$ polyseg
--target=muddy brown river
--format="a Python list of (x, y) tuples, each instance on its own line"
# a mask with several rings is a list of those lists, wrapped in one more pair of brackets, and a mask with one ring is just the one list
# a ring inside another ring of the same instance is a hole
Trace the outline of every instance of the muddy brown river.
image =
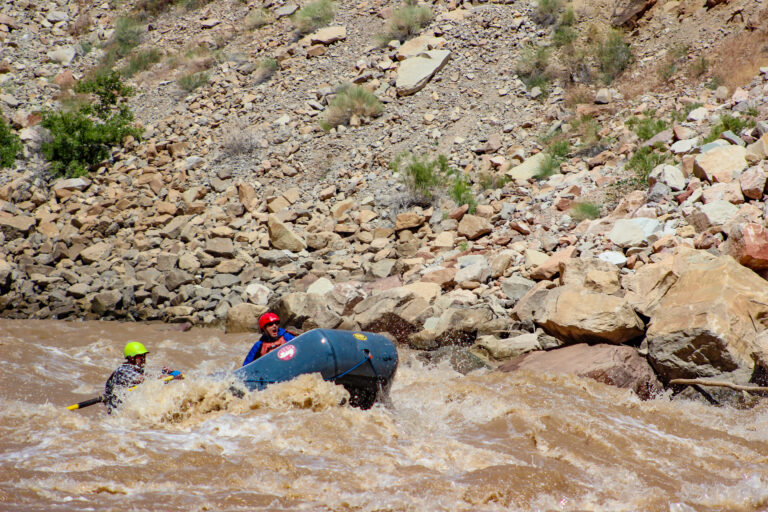
[[(253, 340), (253, 335), (227, 335), (209, 328), (180, 332), (161, 324), (0, 320), (0, 511), (278, 511), (297, 510), (320, 511), (737, 511), (768, 510), (768, 404), (741, 411), (661, 398), (643, 403), (630, 392), (576, 377), (482, 372), (463, 376), (446, 365), (428, 366), (407, 349), (399, 349), (400, 365), (391, 392), (391, 403), (365, 411), (339, 405), (347, 392), (313, 374), (237, 398), (228, 393), (229, 381), (211, 374), (239, 367)], [(123, 345), (130, 340), (142, 341), (149, 349), (148, 374), (166, 365), (184, 371), (187, 379), (166, 384), (154, 379), (129, 393), (119, 414), (107, 415), (101, 404), (73, 412), (64, 407), (100, 394), (107, 376), (121, 362)]]

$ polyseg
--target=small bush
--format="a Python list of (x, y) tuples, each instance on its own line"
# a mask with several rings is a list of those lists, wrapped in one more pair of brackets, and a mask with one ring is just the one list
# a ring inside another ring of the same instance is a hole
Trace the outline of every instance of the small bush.
[(570, 26), (574, 25), (576, 20), (575, 16), (575, 12), (572, 7), (568, 7), (561, 15), (557, 25), (562, 26)]
[(41, 145), (42, 154), (51, 162), (51, 171), (54, 175), (79, 176), (86, 174), (91, 167), (108, 157), (112, 146), (120, 145), (126, 136), (139, 137), (140, 131), (132, 125), (133, 116), (125, 102), (126, 98), (133, 94), (133, 90), (122, 83), (121, 77), (118, 71), (76, 83), (75, 91), (82, 94), (90, 94), (96, 96), (96, 102), (83, 104), (77, 111), (44, 112), (41, 126), (49, 130), (51, 138)]
[(579, 221), (587, 219), (595, 219), (599, 217), (601, 209), (600, 205), (587, 201), (582, 202), (578, 202), (574, 204), (571, 210), (572, 216), (575, 220)]
[(552, 36), (552, 40), (556, 47), (570, 46), (576, 41), (577, 37), (577, 33), (572, 27), (568, 26), (557, 26), (554, 31)]
[(632, 60), (632, 55), (629, 46), (624, 40), (622, 35), (616, 31), (611, 31), (607, 38), (597, 46), (597, 56), (603, 78), (606, 83), (612, 82), (622, 71), (628, 67)]
[(390, 18), (385, 24), (383, 31), (377, 38), (380, 44), (384, 45), (393, 40), (404, 41), (418, 34), (420, 30), (430, 22), (433, 17), (433, 12), (427, 5), (418, 5), (412, 4), (395, 10)]
[(182, 5), (188, 10), (195, 10), (200, 8), (206, 5), (213, 0), (181, 0)]
[(187, 92), (190, 92), (201, 86), (207, 84), (209, 79), (207, 73), (203, 72), (198, 73), (193, 73), (184, 75), (177, 80), (177, 83), (181, 89)]
[(691, 103), (684, 106), (682, 110), (672, 112), (671, 116), (672, 122), (676, 123), (681, 122), (686, 120), (691, 111), (704, 105), (700, 103)]
[(362, 86), (346, 84), (337, 89), (337, 94), (331, 101), (326, 112), (324, 120), (320, 124), (326, 131), (343, 124), (347, 124), (353, 115), (360, 116), (374, 117), (379, 115), (383, 110), (383, 106), (379, 99), (372, 93)]
[(264, 26), (272, 22), (272, 18), (268, 11), (262, 8), (251, 12), (246, 16), (245, 21), (245, 26), (247, 30), (253, 30)]
[(545, 157), (540, 164), (534, 176), (537, 179), (542, 180), (550, 177), (558, 172), (560, 167), (561, 161), (557, 158), (551, 154), (546, 153)]
[(398, 155), (389, 165), (390, 170), (399, 175), (400, 182), (404, 184), (410, 195), (419, 202), (427, 203), (432, 200), (436, 187), (444, 182), (444, 176), (451, 173), (446, 155), (440, 155), (434, 159), (430, 159), (426, 156), (417, 156), (406, 152)]
[(532, 18), (535, 23), (540, 26), (548, 26), (554, 24), (558, 17), (558, 13), (562, 6), (564, 0), (538, 0), (536, 9), (533, 14)]
[(122, 73), (125, 77), (130, 77), (139, 72), (147, 69), (162, 59), (162, 54), (158, 49), (152, 48), (152, 49), (140, 52), (130, 58)]
[(18, 136), (12, 132), (2, 117), (0, 117), (0, 168), (10, 167), (14, 164), (16, 157), (23, 147)]
[(702, 55), (692, 63), (690, 67), (690, 73), (695, 77), (700, 77), (704, 75), (708, 70), (710, 66), (710, 62), (708, 60), (705, 56)]
[(226, 132), (222, 145), (222, 149), (229, 155), (237, 155), (253, 153), (259, 149), (259, 139), (255, 131), (244, 124), (239, 123)]
[(490, 172), (480, 174), (478, 183), (482, 190), (486, 190), (503, 188), (510, 181), (510, 177), (506, 175), (500, 175), (496, 173)]
[(646, 146), (641, 148), (634, 153), (627, 165), (627, 169), (632, 170), (639, 181), (640, 185), (644, 186), (648, 186), (648, 176), (653, 169), (666, 161), (666, 156), (655, 151), (655, 148)]
[(471, 190), (471, 186), (465, 177), (457, 174), (453, 179), (448, 191), (448, 195), (460, 206), (465, 204), (468, 205), (468, 209), (469, 213), (474, 213), (477, 206), (477, 202)]
[(145, 18), (151, 15), (155, 15), (159, 14), (177, 3), (177, 0), (138, 0), (134, 8), (136, 12), (140, 17)]
[(262, 83), (269, 79), (279, 68), (277, 60), (273, 58), (265, 57), (257, 62), (256, 66), (255, 75), (255, 79), (256, 83)]
[(117, 20), (112, 38), (104, 45), (105, 54), (100, 66), (104, 68), (105, 72), (96, 74), (106, 74), (114, 65), (119, 60), (127, 56), (141, 41), (143, 29), (135, 19), (122, 17)]
[(539, 87), (545, 91), (550, 79), (547, 69), (550, 53), (549, 48), (542, 46), (527, 45), (522, 51), (517, 67), (517, 73), (530, 91), (533, 87)]
[(704, 140), (705, 144), (719, 139), (723, 132), (730, 131), (737, 135), (745, 128), (751, 125), (754, 125), (754, 121), (747, 120), (725, 114), (718, 121), (718, 122), (711, 127), (709, 135)]
[(565, 158), (570, 152), (571, 147), (569, 142), (565, 139), (559, 139), (550, 143), (547, 150), (552, 156), (561, 160)]
[(637, 118), (633, 116), (628, 119), (625, 123), (628, 126), (637, 134), (640, 139), (644, 141), (649, 139), (658, 133), (664, 130), (668, 127), (668, 123), (662, 119), (656, 119), (652, 117)]
[(330, 0), (318, 0), (302, 7), (293, 17), (293, 22), (296, 29), (302, 35), (307, 34), (330, 23), (335, 15), (335, 4)]
[(591, 146), (597, 144), (599, 141), (599, 135), (600, 127), (595, 119), (590, 115), (583, 115), (578, 119), (573, 121), (572, 125), (579, 135), (582, 146)]
[(710, 80), (704, 85), (711, 90), (716, 90), (716, 89), (724, 84), (724, 82), (723, 78), (719, 75), (715, 75), (710, 78)]

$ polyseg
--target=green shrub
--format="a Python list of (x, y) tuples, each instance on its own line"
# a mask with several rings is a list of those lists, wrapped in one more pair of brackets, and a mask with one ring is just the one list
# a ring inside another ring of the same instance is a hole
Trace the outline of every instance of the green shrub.
[(16, 157), (23, 147), (18, 136), (12, 132), (2, 117), (0, 117), (0, 168), (10, 167), (14, 164)]
[(105, 53), (100, 64), (99, 69), (93, 74), (108, 74), (112, 69), (117, 61), (128, 56), (133, 49), (140, 44), (143, 31), (143, 29), (137, 21), (131, 18), (122, 17), (117, 20), (112, 38), (104, 46)]
[(690, 113), (697, 108), (704, 106), (700, 103), (691, 103), (684, 106), (682, 110), (672, 112), (671, 117), (673, 123), (685, 121)]
[(510, 177), (506, 175), (500, 175), (496, 173), (491, 172), (488, 172), (480, 174), (479, 179), (479, 185), (483, 190), (498, 189), (504, 187), (510, 181)]
[(541, 180), (548, 178), (558, 172), (560, 167), (561, 161), (550, 153), (546, 153), (544, 158), (539, 165), (534, 175), (535, 178)]
[(711, 127), (709, 134), (704, 140), (705, 144), (719, 139), (723, 132), (730, 131), (737, 135), (745, 128), (749, 126), (754, 125), (754, 121), (747, 120), (725, 114)]
[(598, 44), (597, 51), (597, 56), (603, 78), (606, 83), (612, 82), (622, 71), (628, 67), (632, 60), (632, 55), (629, 46), (624, 40), (622, 34), (616, 31), (611, 31), (607, 38), (602, 42)]
[(553, 156), (557, 158), (562, 160), (569, 154), (571, 149), (569, 141), (566, 139), (558, 139), (551, 142), (548, 146), (547, 151)]
[(656, 119), (652, 117), (637, 118), (637, 117), (632, 116), (624, 123), (628, 126), (637, 134), (640, 139), (644, 141), (649, 139), (658, 133), (664, 130), (668, 127), (668, 123), (662, 119)]
[(145, 18), (151, 15), (155, 15), (159, 14), (177, 3), (178, 0), (138, 0), (135, 5), (134, 9), (140, 17)]
[(321, 122), (321, 127), (327, 131), (335, 127), (343, 124), (347, 124), (353, 115), (360, 116), (374, 117), (379, 115), (383, 110), (383, 105), (379, 99), (372, 93), (363, 86), (346, 84), (338, 88), (336, 95), (331, 101), (325, 114), (324, 118)]
[(593, 146), (599, 142), (599, 135), (600, 127), (592, 115), (583, 115), (578, 119), (574, 120), (572, 123), (573, 128), (579, 135), (582, 146)]
[(724, 81), (722, 77), (718, 75), (715, 75), (710, 78), (710, 80), (704, 85), (711, 90), (715, 90), (719, 87), (724, 84)]
[(576, 41), (577, 37), (577, 33), (572, 27), (568, 26), (557, 26), (554, 31), (552, 36), (552, 40), (556, 47), (570, 46)]
[(262, 8), (251, 12), (246, 16), (245, 21), (245, 25), (246, 29), (251, 30), (259, 28), (264, 26), (272, 22), (272, 17), (266, 9)]
[(184, 75), (177, 80), (177, 83), (181, 89), (187, 92), (191, 92), (197, 88), (208, 83), (209, 78), (206, 72), (202, 72), (198, 73), (192, 73)]
[(648, 186), (648, 176), (653, 169), (666, 161), (666, 156), (655, 151), (655, 147), (645, 146), (636, 151), (630, 159), (627, 165), (627, 169), (633, 171), (641, 186)]
[(540, 87), (545, 93), (550, 78), (547, 69), (550, 53), (549, 47), (541, 46), (537, 46), (530, 44), (523, 48), (522, 52), (517, 64), (517, 73), (530, 91), (533, 87)]
[(293, 22), (296, 29), (300, 34), (307, 34), (330, 23), (335, 15), (335, 4), (330, 0), (318, 0), (302, 7), (293, 17)]
[(443, 176), (450, 172), (447, 157), (440, 155), (434, 159), (429, 159), (426, 155), (418, 156), (406, 152), (398, 155), (389, 164), (390, 170), (399, 175), (399, 179), (406, 187), (411, 196), (420, 201), (430, 201), (434, 195), (434, 189), (443, 182)]
[(572, 206), (571, 211), (572, 216), (575, 220), (579, 221), (587, 219), (595, 219), (600, 217), (601, 206), (593, 202), (585, 201), (583, 202), (577, 202)]
[(41, 145), (42, 154), (51, 162), (51, 172), (57, 176), (80, 176), (86, 174), (90, 168), (110, 156), (111, 147), (121, 144), (126, 136), (140, 137), (139, 130), (132, 125), (133, 116), (124, 99), (133, 94), (133, 90), (122, 83), (121, 77), (118, 71), (76, 83), (75, 91), (82, 94), (90, 94), (96, 97), (96, 103), (88, 102), (75, 111), (44, 112), (41, 125), (50, 131), (50, 139)]
[(273, 58), (265, 57), (262, 58), (256, 63), (255, 78), (256, 83), (262, 83), (269, 79), (279, 68), (277, 60)]
[(548, 26), (554, 24), (558, 17), (558, 13), (562, 6), (564, 0), (538, 0), (536, 8), (532, 16), (533, 21), (540, 26)]
[(390, 18), (386, 22), (382, 33), (377, 38), (380, 44), (384, 45), (393, 40), (404, 41), (416, 35), (425, 26), (430, 22), (433, 16), (433, 12), (427, 5), (407, 5), (403, 7), (395, 10)]
[(468, 205), (468, 209), (469, 213), (474, 213), (477, 206), (477, 202), (471, 190), (471, 186), (464, 176), (457, 174), (454, 177), (447, 194), (460, 206), (465, 204)]
[(181, 0), (181, 4), (188, 10), (193, 10), (198, 9), (206, 5), (213, 0)]
[(147, 69), (152, 65), (158, 62), (162, 59), (162, 54), (158, 49), (152, 48), (152, 49), (140, 52), (132, 56), (127, 64), (123, 69), (122, 74), (127, 77), (130, 77), (139, 72)]
[(702, 55), (692, 63), (690, 68), (692, 74), (696, 77), (700, 77), (704, 75), (708, 71), (710, 64), (707, 58), (703, 55)]
[(575, 10), (571, 7), (569, 7), (563, 11), (558, 22), (558, 26), (570, 26), (574, 25), (576, 20), (575, 15)]

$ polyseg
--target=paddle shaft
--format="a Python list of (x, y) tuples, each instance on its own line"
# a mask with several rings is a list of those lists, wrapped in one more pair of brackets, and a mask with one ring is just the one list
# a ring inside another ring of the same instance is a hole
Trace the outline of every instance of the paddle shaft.
[[(75, 410), (80, 409), (99, 403), (103, 402), (103, 397), (99, 396), (79, 403), (68, 406), (67, 407), (68, 410)], [(168, 376), (161, 379), (164, 381), (168, 381), (173, 380), (176, 376)], [(129, 391), (136, 389), (139, 385), (128, 388)]]
[(72, 410), (80, 409), (99, 403), (103, 402), (103, 396), (98, 397), (94, 398), (68, 406), (67, 409)]

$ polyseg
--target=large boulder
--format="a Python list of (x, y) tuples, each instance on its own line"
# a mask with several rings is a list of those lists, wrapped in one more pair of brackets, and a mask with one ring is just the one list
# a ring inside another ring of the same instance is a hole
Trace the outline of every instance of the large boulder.
[(737, 145), (728, 145), (709, 150), (696, 156), (694, 162), (694, 173), (698, 178), (711, 182), (709, 183), (719, 182), (724, 183), (732, 181), (739, 176), (740, 173), (747, 168), (746, 149)]
[(681, 246), (656, 263), (644, 266), (623, 283), (628, 290), (627, 298), (640, 313), (651, 318), (646, 335), (649, 360), (663, 380), (719, 376), (734, 380), (750, 374), (754, 365), (752, 354), (758, 351), (757, 334), (768, 327), (768, 287), (761, 277), (729, 256), (716, 257), (706, 252)]
[(768, 229), (761, 225), (753, 223), (747, 223), (747, 224), (734, 226), (729, 232), (729, 237), (726, 243), (724, 252), (734, 258), (741, 264), (754, 270), (763, 270), (768, 269)]
[(463, 236), (470, 240), (474, 240), (490, 233), (493, 228), (490, 222), (485, 218), (469, 214), (463, 216), (458, 226), (458, 232), (459, 236)]
[(566, 343), (604, 343), (621, 344), (641, 337), (644, 329), (643, 321), (638, 317), (625, 299), (611, 295), (590, 292), (577, 285), (567, 285), (549, 290), (534, 289), (516, 305), (515, 310), (521, 320), (531, 319), (548, 333)]
[(306, 249), (307, 245), (305, 241), (290, 228), (287, 224), (282, 222), (276, 215), (270, 214), (268, 218), (268, 226), (270, 241), (275, 248), (280, 249), (288, 250), (292, 252), (299, 252)]
[(225, 333), (259, 332), (258, 318), (268, 310), (266, 306), (247, 303), (241, 303), (228, 309), (227, 313)]
[(569, 374), (593, 379), (603, 383), (632, 390), (643, 399), (651, 398), (663, 389), (647, 361), (633, 347), (601, 344), (595, 345), (577, 344), (545, 352), (541, 351), (529, 353), (501, 365), (498, 369), (504, 372), (523, 370), (540, 372)]
[(353, 310), (354, 314), (354, 321), (360, 325), (363, 330), (374, 332), (390, 332), (398, 342), (403, 343), (407, 341), (409, 335), (416, 331), (415, 326), (397, 314), (398, 308), (415, 298), (414, 292), (404, 287), (397, 287), (369, 295), (363, 300), (356, 304)]
[(431, 50), (405, 60), (400, 64), (396, 81), (396, 88), (398, 96), (404, 96), (416, 93), (424, 87), (429, 81), (447, 62), (450, 56), (450, 51), (446, 50)]
[(329, 307), (324, 297), (320, 295), (295, 292), (282, 295), (270, 309), (277, 313), (284, 325), (289, 325), (301, 330), (305, 331), (317, 328), (333, 329), (339, 326), (342, 321), (341, 317)]

